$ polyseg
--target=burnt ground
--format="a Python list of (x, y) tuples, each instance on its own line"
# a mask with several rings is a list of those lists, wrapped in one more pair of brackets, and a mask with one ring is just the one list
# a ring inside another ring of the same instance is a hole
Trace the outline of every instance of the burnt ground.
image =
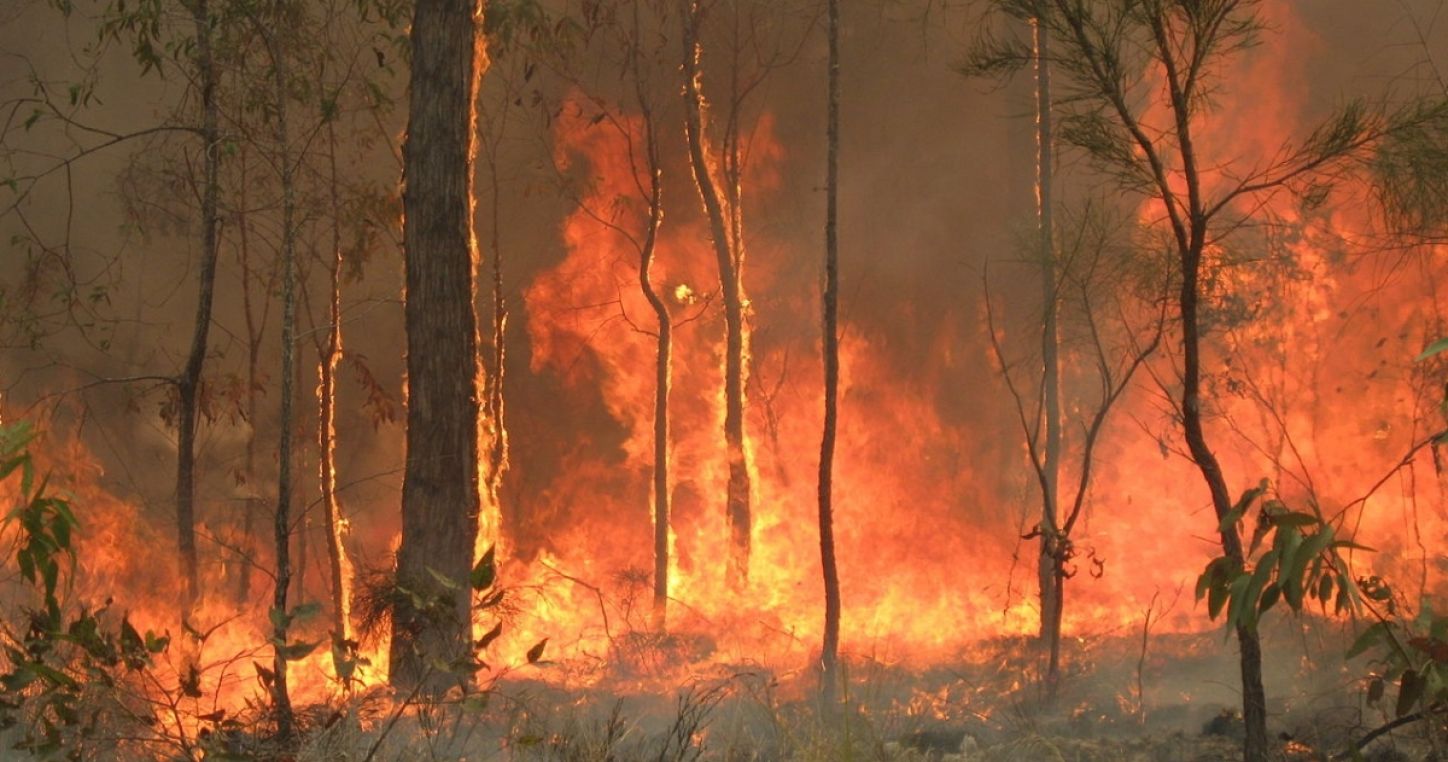
[[(358, 735), (318, 734), (308, 755), (360, 757), (358, 746), (379, 751), (375, 759), (1208, 762), (1241, 759), (1235, 643), (1221, 632), (1151, 636), (1144, 655), (1140, 630), (1075, 639), (1066, 644), (1066, 668), (1054, 702), (1040, 686), (1040, 656), (1031, 640), (1002, 638), (927, 667), (854, 657), (846, 665), (849, 693), (842, 713), (824, 716), (808, 673), (716, 658), (676, 668), (670, 675), (618, 670), (601, 678), (594, 670), (586, 687), (568, 687), (575, 676), (567, 664), (498, 682), (484, 705), (407, 715), (377, 744), (378, 728), (388, 721), (382, 709), (368, 716), (367, 701), (360, 701), (351, 723)], [(1361, 686), (1371, 662), (1342, 659), (1351, 637), (1346, 625), (1316, 619), (1273, 618), (1264, 629), (1270, 732), (1280, 760), (1331, 760), (1389, 718), (1390, 708), (1367, 706)], [(1448, 759), (1434, 755), (1435, 741), (1422, 722), (1388, 733), (1354, 757), (1374, 762), (1407, 762)], [(677, 655), (663, 645), (649, 664), (664, 670)], [(1443, 727), (1437, 727), (1437, 754), (1443, 755)]]

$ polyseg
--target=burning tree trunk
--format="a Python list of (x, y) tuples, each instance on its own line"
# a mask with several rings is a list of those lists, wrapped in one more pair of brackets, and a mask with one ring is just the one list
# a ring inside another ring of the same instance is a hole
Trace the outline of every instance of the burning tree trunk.
[(207, 0), (193, 0), (189, 7), (196, 30), (196, 64), (202, 114), (203, 171), (201, 195), (201, 258), (198, 273), (198, 299), (191, 343), (186, 363), (177, 383), (178, 403), (178, 447), (176, 481), (176, 502), (179, 552), (182, 577), (181, 618), (185, 623), (193, 612), (199, 593), (199, 579), (195, 526), (195, 485), (196, 433), (202, 374), (208, 342), (218, 255), (218, 217), (220, 132), (216, 69), (212, 46), (213, 20)]
[[(457, 664), (467, 656), (470, 642), (469, 579), (479, 521), (477, 320), (474, 310), (475, 243), (472, 234), (474, 107), (482, 63), (477, 52), (478, 12), (475, 4), (442, 0), (418, 0), (413, 16), (408, 135), (404, 148), (404, 226), (408, 395), (405, 469), (402, 502), (402, 539), (397, 558), (397, 585), (414, 595), (397, 595), (390, 652), (391, 683), (439, 694), (460, 677), (429, 666), (435, 663)], [(440, 603), (424, 611), (412, 602), (419, 593)], [(454, 589), (443, 589), (433, 574), (449, 580)]]
[(741, 587), (748, 579), (751, 538), (751, 477), (744, 428), (744, 383), (746, 347), (742, 277), (743, 246), (738, 234), (738, 214), (725, 208), (709, 157), (704, 129), (706, 108), (701, 89), (700, 61), (702, 49), (699, 37), (703, 16), (701, 0), (681, 0), (684, 47), (684, 88), (685, 126), (691, 167), (707, 217), (718, 266), (726, 322), (725, 375), (725, 440), (729, 473), (726, 495), (726, 516), (730, 531), (731, 580)]
[(505, 376), (508, 311), (503, 278), (503, 256), (499, 234), (501, 212), (500, 189), (496, 156), (492, 156), (489, 163), (492, 197), (490, 202), (492, 227), (491, 232), (491, 283), (493, 304), (491, 326), (490, 366), (484, 379), (487, 459), (484, 484), (486, 503), (496, 524), (492, 529), (496, 533), (501, 530), (502, 483), (508, 464), (508, 441), (505, 412), (504, 380)]
[(825, 619), (821, 659), (821, 686), (823, 702), (828, 706), (835, 698), (841, 603), (833, 528), (832, 483), (836, 432), (839, 370), (838, 331), (838, 223), (839, 65), (839, 0), (829, 0), (827, 9), (829, 46), (827, 122), (827, 204), (825, 230), (825, 278), (822, 299), (823, 321), (824, 416), (819, 469), (818, 493), (819, 507), (818, 525), (825, 596)]
[(654, 526), (653, 625), (658, 632), (665, 632), (667, 624), (669, 569), (670, 492), (669, 439), (670, 428), (669, 405), (671, 386), (672, 319), (666, 304), (655, 288), (651, 278), (651, 269), (655, 256), (658, 232), (663, 218), (661, 168), (653, 111), (641, 65), (642, 28), (639, 3), (634, 2), (634, 33), (630, 43), (629, 62), (644, 132), (645, 170), (648, 174), (647, 199), (648, 215), (644, 237), (640, 249), (639, 281), (641, 291), (654, 313), (657, 326), (654, 410), (653, 518)]
[(329, 273), (328, 326), (326, 344), (320, 354), (318, 372), (318, 411), (319, 479), (327, 540), (328, 564), (333, 620), (334, 653), (345, 653), (352, 638), (350, 620), (350, 600), (351, 564), (346, 554), (345, 543), (347, 528), (336, 493), (335, 430), (336, 369), (342, 353), (341, 304), (341, 274), (343, 263), (336, 151), (335, 126), (330, 120), (327, 125), (329, 145), (329, 184), (331, 211), (332, 252)]

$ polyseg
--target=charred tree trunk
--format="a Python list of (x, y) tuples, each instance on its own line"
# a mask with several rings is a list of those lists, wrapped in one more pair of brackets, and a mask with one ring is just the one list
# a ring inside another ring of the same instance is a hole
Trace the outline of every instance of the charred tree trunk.
[(216, 73), (211, 34), (213, 21), (207, 0), (192, 0), (189, 8), (196, 30), (196, 60), (202, 117), (203, 169), (201, 207), (201, 258), (198, 273), (198, 297), (191, 344), (183, 371), (177, 381), (178, 407), (178, 447), (176, 481), (176, 500), (179, 562), (182, 576), (181, 617), (185, 623), (193, 613), (200, 590), (195, 527), (195, 484), (196, 432), (203, 367), (208, 345), (218, 253), (218, 218), (220, 133)]
[(350, 603), (351, 564), (346, 554), (345, 543), (347, 528), (336, 492), (335, 436), (336, 396), (335, 372), (342, 353), (341, 302), (341, 275), (343, 263), (336, 154), (335, 126), (328, 121), (329, 156), (329, 185), (332, 221), (332, 252), (329, 273), (328, 325), (326, 344), (321, 354), (318, 370), (318, 409), (319, 479), (327, 541), (328, 564), (333, 620), (334, 653), (346, 653), (346, 642), (351, 640)]
[[(480, 510), (478, 455), (479, 428), (477, 322), (474, 309), (475, 243), (472, 236), (472, 216), (475, 100), (481, 65), (476, 48), (479, 14), (475, 4), (453, 0), (417, 0), (413, 17), (408, 133), (404, 148), (404, 226), (408, 394), (405, 472), (402, 501), (402, 539), (397, 558), (397, 584), (436, 599), (440, 604), (421, 611), (405, 596), (397, 596), (390, 650), (391, 682), (397, 687), (415, 687), (434, 695), (472, 676), (465, 666), (470, 644), (469, 574), (472, 564)], [(457, 587), (449, 591), (432, 579), (434, 571)], [(450, 664), (450, 673), (429, 666), (439, 662)]]
[(826, 181), (827, 203), (825, 230), (825, 277), (822, 298), (824, 394), (824, 417), (819, 469), (818, 494), (818, 526), (825, 597), (824, 626), (821, 659), (821, 693), (826, 707), (834, 703), (836, 690), (841, 603), (833, 527), (832, 487), (834, 455), (838, 414), (837, 407), (839, 372), (838, 330), (838, 159), (839, 137), (839, 0), (829, 0), (827, 10), (828, 24), (827, 176)]
[(1059, 484), (1061, 437), (1059, 350), (1057, 319), (1059, 299), (1053, 237), (1053, 147), (1049, 60), (1049, 33), (1038, 19), (1033, 25), (1035, 47), (1037, 131), (1037, 207), (1043, 314), (1042, 345), (1042, 412), (1045, 430), (1041, 469), (1042, 509), (1038, 571), (1041, 617), (1040, 636), (1049, 652), (1046, 677), (1048, 696), (1054, 698), (1059, 678), (1060, 626), (1064, 580), (1059, 511)]
[(751, 481), (748, 452), (744, 431), (745, 326), (742, 281), (742, 243), (730, 234), (732, 216), (727, 213), (710, 164), (704, 132), (705, 103), (701, 90), (701, 44), (699, 38), (703, 9), (699, 0), (681, 0), (684, 43), (684, 98), (685, 124), (691, 168), (706, 212), (718, 264), (726, 327), (725, 374), (725, 419), (724, 430), (729, 474), (726, 495), (726, 516), (730, 533), (730, 580), (741, 588), (748, 580), (751, 545)]

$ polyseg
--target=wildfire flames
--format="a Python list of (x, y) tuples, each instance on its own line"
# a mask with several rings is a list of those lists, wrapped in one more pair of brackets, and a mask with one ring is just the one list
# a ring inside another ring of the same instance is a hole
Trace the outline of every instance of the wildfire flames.
[[(569, 684), (617, 680), (661, 680), (744, 662), (801, 671), (818, 656), (823, 594), (815, 516), (822, 394), (815, 253), (801, 250), (797, 233), (764, 226), (746, 236), (747, 436), (753, 480), (752, 560), (743, 586), (728, 579), (729, 530), (722, 501), (729, 475), (723, 440), (724, 326), (709, 230), (681, 156), (665, 160), (666, 206), (652, 276), (673, 317), (669, 640), (650, 627), (655, 316), (638, 287), (639, 243), (648, 215), (640, 114), (575, 96), (552, 122), (553, 160), (574, 197), (557, 233), (563, 256), (529, 274), (519, 298), (530, 376), (548, 380), (562, 404), (541, 432), (580, 422), (546, 469), (515, 457), (501, 497), (504, 605), (483, 614), (480, 633), (502, 618), (505, 634), (487, 653), (495, 667), (524, 664), (530, 647), (549, 639), (539, 678)], [(1288, 505), (1314, 503), (1377, 552), (1354, 554), (1355, 573), (1392, 579), (1411, 596), (1448, 594), (1448, 497), (1438, 447), (1415, 447), (1440, 428), (1441, 368), (1413, 357), (1445, 332), (1439, 288), (1448, 249), (1381, 252), (1364, 182), (1348, 179), (1320, 207), (1306, 208), (1286, 192), (1242, 212), (1273, 223), (1214, 244), (1207, 269), (1217, 299), (1238, 299), (1241, 318), (1213, 334), (1207, 360), (1218, 455), (1234, 491), (1268, 478)], [(982, 641), (1037, 632), (1036, 542), (1023, 538), (1039, 518), (1039, 498), (1004, 386), (952, 387), (958, 379), (999, 376), (973, 274), (941, 273), (961, 281), (959, 302), (935, 307), (937, 325), (904, 339), (874, 317), (843, 310), (839, 444), (835, 464), (835, 518), (843, 597), (842, 650), (847, 657), (923, 666), (959, 659)], [(1139, 627), (1153, 599), (1186, 595), (1217, 547), (1211, 505), (1185, 449), (1167, 396), (1179, 358), (1170, 348), (1152, 358), (1110, 418), (1098, 449), (1065, 608), (1064, 631), (1077, 637)], [(215, 495), (202, 534), (214, 548), (245, 548), (250, 561), (219, 550), (204, 567), (206, 598), (193, 620), (201, 638), (176, 631), (177, 575), (164, 509), (128, 498), (78, 433), (56, 428), (38, 452), (80, 514), (78, 598), (112, 603), (136, 625), (188, 642), (217, 707), (236, 711), (258, 692), (252, 662), (268, 663), (267, 580), (245, 564), (267, 565), (260, 541), (242, 536)], [(1266, 163), (1312, 116), (1304, 82), (1318, 42), (1290, 2), (1263, 6), (1281, 38), (1244, 56), (1225, 80), (1252, 86), (1224, 93), (1203, 121), (1199, 149), (1209, 165)], [(750, 147), (741, 186), (746, 221), (776, 203), (789, 173), (803, 172), (771, 113), (743, 127)], [(342, 492), (350, 555), (361, 568), (381, 565), (398, 543), (395, 498), (364, 505)], [(295, 701), (318, 701), (339, 692), (324, 616), (298, 624), (299, 638), (324, 644), (292, 667)], [(296, 526), (314, 534), (298, 588), (303, 599), (328, 601), (319, 508)], [(1094, 393), (1087, 361), (1067, 357), (1065, 408), (1078, 415)], [(1188, 598), (1153, 626), (1158, 633), (1199, 633), (1215, 626)], [(386, 682), (386, 642), (362, 643), (361, 688)], [(921, 325), (932, 310), (903, 296), (882, 310)], [(1010, 347), (1039, 346), (1035, 328), (1001, 329)], [(1134, 212), (1143, 231), (1162, 229), (1162, 210), (1146, 203)], [(238, 604), (232, 594), (240, 573), (256, 575), (250, 602)], [(514, 443), (531, 435), (526, 410), (509, 423)], [(400, 451), (401, 432), (383, 424), (383, 450)], [(1067, 465), (1080, 446), (1079, 431), (1067, 430)], [(928, 350), (902, 366), (900, 343)], [(1205, 183), (1219, 189), (1238, 179), (1215, 171)], [(962, 398), (981, 413), (959, 414)]]

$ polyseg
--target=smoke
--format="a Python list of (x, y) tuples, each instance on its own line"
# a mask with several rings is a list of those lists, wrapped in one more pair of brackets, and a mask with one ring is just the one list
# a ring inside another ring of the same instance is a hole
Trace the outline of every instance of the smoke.
[[(1035, 281), (1022, 247), (1033, 225), (1031, 92), (1026, 78), (1000, 86), (960, 77), (952, 67), (975, 31), (976, 10), (923, 2), (857, 5), (845, 19), (841, 215), (843, 345), (846, 353), (839, 477), (847, 626), (857, 645), (898, 636), (919, 647), (948, 649), (971, 637), (1032, 629), (1034, 546), (1019, 539), (1039, 509), (1014, 411), (985, 339), (982, 276), (990, 269), (1007, 345), (1027, 360), (1040, 326)], [(581, 199), (630, 223), (628, 168), (613, 164), (624, 141), (598, 114), (637, 119), (631, 84), (618, 72), (619, 51), (602, 36), (576, 50), (566, 72), (497, 55), (484, 80), (478, 233), (486, 262), (500, 254), (511, 315), (506, 388), (513, 465), (503, 490), (504, 527), (520, 558), (550, 558), (600, 584), (631, 567), (648, 567), (649, 313), (636, 305), (629, 247), (578, 212)], [(743, 198), (753, 349), (748, 422), (762, 478), (756, 598), (708, 601), (723, 547), (710, 545), (723, 510), (713, 465), (723, 444), (711, 390), (722, 328), (717, 301), (674, 304), (676, 317), (695, 318), (680, 330), (675, 549), (685, 576), (677, 596), (711, 614), (741, 606), (804, 642), (814, 628), (817, 573), (810, 516), (818, 432), (818, 282), (823, 249), (824, 48), (807, 8), (761, 14), (757, 43), (739, 69), (759, 76), (761, 55), (775, 63), (747, 99), (739, 122), (750, 147)], [(1215, 379), (1229, 415), (1216, 422), (1235, 490), (1268, 475), (1301, 499), (1316, 495), (1329, 511), (1347, 506), (1429, 429), (1434, 380), (1407, 362), (1438, 321), (1437, 266), (1420, 259), (1360, 256), (1341, 233), (1372, 223), (1338, 206), (1304, 217), (1287, 204), (1272, 209), (1289, 224), (1278, 240), (1296, 264), (1250, 281), (1274, 322), (1224, 335), (1214, 363), (1242, 357)], [(7, 418), (63, 398), (63, 417), (105, 463), (104, 488), (141, 506), (142, 519), (168, 537), (171, 436), (162, 419), (164, 385), (98, 380), (175, 374), (191, 327), (194, 200), (183, 169), (198, 150), (180, 135), (105, 152), (75, 165), (71, 184), (47, 177), (0, 230), (39, 241), (13, 248), (66, 252), (78, 283), (107, 285), (95, 327), (68, 326), (34, 348), (9, 346), (1, 357)], [(344, 168), (351, 184), (380, 193), (348, 223), (376, 231), (344, 296), (346, 345), (339, 410), (340, 494), (363, 564), (384, 565), (396, 530), (402, 456), (400, 424), (374, 420), (376, 389), (400, 403), (403, 353), (395, 197), (401, 114), (349, 114)], [(1080, 543), (1106, 562), (1101, 579), (1079, 574), (1067, 610), (1069, 628), (1103, 627), (1188, 583), (1211, 551), (1208, 500), (1182, 457), (1160, 390), (1144, 380), (1106, 431)], [(1421, 57), (1409, 17), (1427, 19), (1428, 1), (1380, 12), (1346, 0), (1308, 4), (1267, 3), (1263, 42), (1229, 67), (1203, 143), (1219, 161), (1261, 160), (1348, 96), (1417, 85), (1399, 76)], [(239, 194), (231, 196), (210, 378), (214, 406), (202, 452), (204, 519), (216, 527), (235, 525), (238, 499), (268, 493), (273, 468), (276, 309), (263, 333), (261, 414), (244, 419), (247, 326), (241, 299)], [(703, 300), (712, 292), (705, 226), (685, 160), (677, 80), (675, 19), (648, 64), (664, 156), (665, 226), (659, 265), (666, 294), (683, 283)], [(1436, 560), (1411, 540), (1443, 526), (1435, 473), (1425, 460), (1389, 487), (1363, 521), (1383, 534), (1383, 570), (1422, 578)], [(138, 77), (124, 50), (111, 49), (102, 61), (101, 104), (83, 115), (118, 131), (152, 125), (179, 104), (180, 82)], [(50, 82), (71, 76), (59, 19), (33, 7), (0, 32), (0, 49), (20, 52)], [(271, 260), (273, 180), (259, 149), (227, 157), (233, 193), (250, 192), (257, 263)], [(722, 6), (705, 41), (705, 87), (717, 119), (726, 113), (731, 71)], [(1070, 198), (1110, 198), (1128, 217), (1138, 210), (1067, 154), (1061, 160)], [(6, 132), (10, 145), (64, 155), (88, 137), (43, 121), (32, 133)], [(322, 597), (321, 537), (304, 522), (311, 595)], [(262, 444), (256, 472), (238, 479), (245, 439), (254, 430)], [(322, 315), (324, 271), (310, 265), (307, 310)], [(1204, 618), (1182, 605), (1163, 629), (1200, 629)], [(0, 84), (7, 99), (24, 96), (31, 86), (19, 75)], [(1282, 425), (1241, 381), (1260, 382), (1260, 397), (1281, 404)], [(22, 267), (0, 272), (8, 296), (21, 284)], [(315, 360), (305, 361), (301, 389), (314, 389)], [(379, 75), (393, 98), (403, 98), (397, 78)], [(379, 385), (356, 384), (358, 363)]]

